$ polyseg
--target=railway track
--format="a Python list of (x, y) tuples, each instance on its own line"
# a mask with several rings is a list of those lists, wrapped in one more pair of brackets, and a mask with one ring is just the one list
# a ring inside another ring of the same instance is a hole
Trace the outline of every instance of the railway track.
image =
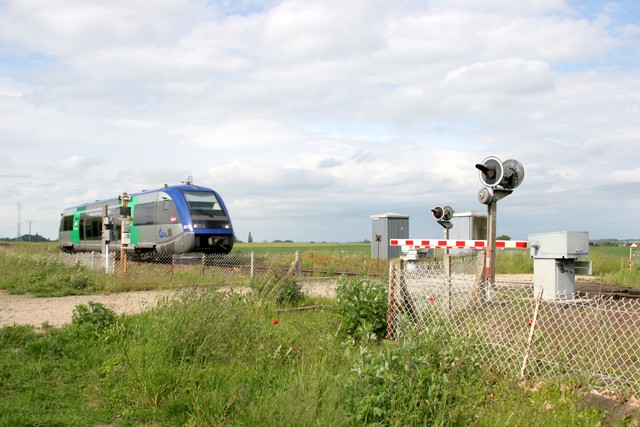
[(576, 293), (587, 296), (604, 296), (620, 298), (640, 298), (640, 288), (635, 288), (622, 286), (610, 285), (590, 281), (588, 282), (576, 282)]

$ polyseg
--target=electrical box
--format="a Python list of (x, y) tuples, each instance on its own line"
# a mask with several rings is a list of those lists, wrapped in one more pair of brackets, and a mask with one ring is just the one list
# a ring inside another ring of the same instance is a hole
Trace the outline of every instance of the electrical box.
[(102, 239), (107, 242), (111, 242), (115, 240), (115, 238), (114, 240), (115, 235), (114, 231), (110, 229), (107, 229), (102, 231)]
[(528, 236), (528, 239), (531, 255), (535, 259), (567, 259), (584, 258), (589, 255), (589, 243), (588, 232), (574, 232), (562, 231), (560, 232), (555, 232), (532, 234)]
[[(449, 231), (449, 239), (456, 240), (487, 240), (487, 213), (483, 213), (472, 211), (468, 212), (454, 213), (451, 222), (453, 226)], [(464, 248), (466, 249), (456, 248), (452, 248), (449, 253), (453, 256), (468, 255), (475, 253), (476, 249)]]
[(528, 236), (528, 244), (531, 256), (534, 261), (534, 293), (536, 297), (542, 289), (542, 298), (546, 300), (556, 300), (573, 298), (575, 291), (575, 274), (591, 274), (591, 263), (587, 261), (576, 261), (577, 258), (587, 257), (589, 253), (589, 243), (588, 232), (573, 232), (563, 231), (533, 234)]
[(370, 217), (372, 221), (371, 258), (376, 259), (385, 259), (398, 258), (401, 253), (401, 246), (389, 246), (390, 239), (409, 239), (409, 216), (395, 213), (387, 213), (385, 214), (373, 215)]
[(131, 225), (131, 221), (126, 221), (126, 220), (121, 222), (121, 242), (123, 246), (125, 245), (129, 245), (131, 242), (131, 235), (130, 231)]
[(452, 229), (449, 232), (449, 239), (458, 240), (487, 240), (487, 213), (472, 212), (454, 213), (451, 221), (453, 225)]

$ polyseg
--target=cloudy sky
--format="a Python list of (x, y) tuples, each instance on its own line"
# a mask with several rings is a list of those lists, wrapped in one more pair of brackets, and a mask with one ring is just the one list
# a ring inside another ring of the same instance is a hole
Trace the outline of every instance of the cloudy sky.
[(98, 1), (76, 0), (0, 0), (0, 236), (16, 237), (19, 221), (22, 229), (56, 239), (60, 213), (66, 206), (180, 182), (192, 173), (195, 183), (218, 190), (229, 207), (239, 239), (246, 240), (250, 231), (255, 241), (359, 241), (371, 238), (371, 214), (394, 212), (410, 215), (411, 238), (442, 237), (442, 231), (429, 214), (434, 205), (449, 204), (457, 211), (487, 211), (477, 198), (481, 185), (474, 165), (489, 156), (519, 160), (527, 171), (523, 184), (498, 204), (498, 233), (525, 240), (530, 233), (565, 230), (588, 231), (591, 238), (640, 238), (640, 5), (639, 1), (527, 0), (212, 0)]

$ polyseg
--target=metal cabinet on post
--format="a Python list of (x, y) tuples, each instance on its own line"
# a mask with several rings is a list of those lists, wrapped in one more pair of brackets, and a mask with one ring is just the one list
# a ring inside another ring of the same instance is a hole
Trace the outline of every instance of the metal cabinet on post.
[(530, 249), (530, 253), (534, 260), (534, 293), (536, 297), (542, 288), (542, 298), (546, 300), (572, 299), (575, 293), (575, 274), (591, 274), (591, 263), (586, 261), (577, 261), (577, 258), (586, 258), (589, 254), (589, 245), (588, 232), (573, 232), (564, 231), (534, 234), (528, 235), (528, 245)]
[(390, 246), (389, 239), (407, 239), (409, 236), (409, 215), (394, 213), (384, 213), (386, 214), (371, 215), (372, 224), (371, 257), (374, 259), (386, 259), (399, 258), (402, 249), (398, 246)]

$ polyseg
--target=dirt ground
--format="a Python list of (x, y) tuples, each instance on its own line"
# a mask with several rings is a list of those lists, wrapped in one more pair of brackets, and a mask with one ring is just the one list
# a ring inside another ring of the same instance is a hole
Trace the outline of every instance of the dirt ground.
[[(90, 301), (101, 303), (118, 314), (134, 314), (155, 307), (160, 300), (177, 296), (180, 291), (143, 291), (96, 295), (38, 298), (28, 295), (12, 295), (0, 290), (0, 327), (15, 325), (31, 325), (39, 328), (45, 321), (51, 326), (58, 327), (71, 322), (73, 310), (78, 304), (86, 304)], [(302, 283), (303, 291), (312, 295), (332, 298), (335, 287), (335, 280), (311, 281)]]
[[(38, 298), (28, 295), (12, 295), (0, 290), (0, 327), (15, 325), (31, 325), (39, 328), (45, 321), (51, 326), (58, 327), (71, 322), (73, 310), (78, 304), (86, 304), (90, 301), (101, 303), (118, 314), (134, 314), (155, 307), (160, 300), (176, 296), (179, 291), (144, 291), (108, 294), (44, 298)], [(302, 282), (303, 291), (311, 295), (331, 298), (334, 294), (336, 284), (335, 280), (309, 280)], [(523, 284), (532, 283), (531, 275), (513, 275), (506, 277), (496, 277), (497, 281)]]

